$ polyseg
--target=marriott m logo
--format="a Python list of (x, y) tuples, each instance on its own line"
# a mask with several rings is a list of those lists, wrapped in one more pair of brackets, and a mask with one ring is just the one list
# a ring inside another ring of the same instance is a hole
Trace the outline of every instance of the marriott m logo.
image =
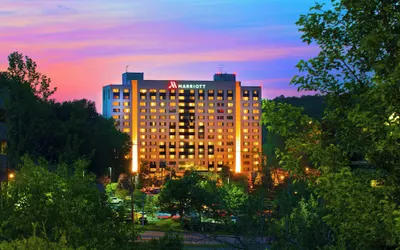
[(168, 89), (177, 89), (178, 87), (175, 81), (170, 81), (169, 84)]

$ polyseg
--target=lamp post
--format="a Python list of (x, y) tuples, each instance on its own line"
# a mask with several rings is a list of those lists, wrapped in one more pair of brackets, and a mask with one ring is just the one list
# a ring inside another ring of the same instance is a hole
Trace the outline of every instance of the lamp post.
[(134, 203), (134, 198), (135, 182), (136, 172), (132, 172), (131, 181), (131, 190), (132, 188), (131, 195), (131, 215), (133, 226), (133, 228), (135, 224), (135, 220)]
[(110, 183), (111, 181), (112, 183), (112, 167), (109, 167)]

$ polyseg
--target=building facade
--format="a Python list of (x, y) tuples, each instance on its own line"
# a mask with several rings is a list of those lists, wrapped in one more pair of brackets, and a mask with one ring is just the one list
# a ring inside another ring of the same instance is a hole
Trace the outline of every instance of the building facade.
[(174, 168), (178, 171), (193, 168), (199, 171), (218, 171), (221, 166), (227, 165), (235, 172), (249, 172), (259, 170), (261, 165), (261, 87), (241, 86), (234, 74), (214, 74), (214, 81), (152, 80), (144, 80), (144, 73), (133, 73), (127, 72), (122, 75), (122, 84), (103, 86), (103, 116), (115, 118), (117, 128), (129, 134), (132, 141), (132, 168), (135, 172), (143, 159), (149, 162), (151, 170), (166, 167)]

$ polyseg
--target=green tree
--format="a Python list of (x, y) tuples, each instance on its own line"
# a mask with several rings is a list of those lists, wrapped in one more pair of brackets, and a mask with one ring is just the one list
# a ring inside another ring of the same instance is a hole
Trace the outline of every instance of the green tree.
[(3, 208), (0, 212), (0, 236), (2, 240), (15, 240), (32, 235), (32, 226), (37, 225), (36, 235), (45, 238), (52, 242), (65, 241), (68, 247), (76, 248), (83, 246), (92, 249), (107, 249), (126, 248), (135, 235), (133, 228), (107, 206), (106, 197), (99, 192), (95, 184), (95, 178), (90, 174), (83, 174), (88, 164), (81, 160), (76, 162), (73, 167), (73, 174), (66, 165), (60, 165), (54, 173), (47, 170), (48, 164), (42, 161), (36, 164), (27, 157), (24, 157), (22, 165), (15, 177), (9, 184), (7, 195), (3, 197)]
[(159, 200), (160, 206), (163, 211), (167, 211), (173, 213), (173, 214), (178, 213), (182, 216), (189, 212), (194, 211), (198, 212), (201, 211), (202, 207), (206, 202), (207, 197), (204, 189), (200, 187), (202, 178), (195, 172), (189, 172), (183, 176), (183, 178), (176, 180), (172, 179), (167, 182), (159, 195)]
[[(302, 90), (317, 91), (325, 96), (327, 106), (322, 123), (301, 114), (300, 110), (288, 106), (267, 101), (263, 103), (263, 120), (268, 128), (285, 137), (285, 149), (277, 152), (280, 166), (289, 171), (287, 190), (288, 198), (293, 197), (292, 184), (299, 178), (307, 181), (312, 192), (320, 199), (327, 214), (321, 218), (331, 230), (333, 242), (327, 241), (319, 243), (320, 247), (343, 249), (391, 249), (399, 245), (399, 233), (395, 224), (399, 215), (399, 165), (400, 153), (398, 115), (400, 108), (400, 91), (398, 87), (399, 67), (399, 34), (398, 15), (400, 7), (396, 1), (371, 1), (361, 0), (351, 1), (332, 1), (333, 7), (324, 9), (323, 5), (317, 4), (311, 9), (309, 14), (302, 15), (297, 23), (303, 33), (303, 41), (309, 44), (314, 43), (319, 46), (321, 53), (307, 61), (301, 60), (297, 66), (302, 74), (293, 78), (292, 83)], [(306, 158), (317, 171), (306, 170), (300, 162)], [(300, 238), (300, 231), (290, 231), (296, 240)], [(292, 214), (297, 208), (288, 209), (287, 215)], [(286, 219), (284, 225), (291, 221)], [(371, 188), (371, 180), (375, 184)]]
[(21, 156), (27, 153), (36, 160), (42, 157), (55, 165), (59, 162), (71, 164), (78, 158), (85, 158), (90, 160), (89, 171), (93, 172), (99, 176), (107, 172), (108, 167), (112, 167), (115, 173), (128, 172), (129, 161), (125, 156), (129, 153), (130, 145), (129, 135), (116, 130), (112, 119), (106, 119), (97, 113), (94, 103), (86, 100), (58, 103), (50, 98), (55, 90), (50, 88), (50, 79), (36, 71), (36, 63), (17, 52), (9, 55), (9, 66), (7, 71), (0, 73), (0, 86), (5, 103), (5, 121), (7, 125), (8, 147), (8, 161), (12, 167), (18, 166)]

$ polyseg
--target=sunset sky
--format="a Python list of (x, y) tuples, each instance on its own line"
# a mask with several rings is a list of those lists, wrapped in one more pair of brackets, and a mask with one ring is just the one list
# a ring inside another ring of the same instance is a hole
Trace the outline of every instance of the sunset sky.
[(295, 66), (300, 59), (306, 59), (316, 54), (318, 50), (315, 46), (308, 46), (302, 43), (295, 23), (300, 14), (305, 14), (316, 0), (136, 0), (0, 0), (0, 70), (7, 69), (7, 55), (16, 50), (35, 59), (41, 72), (52, 78), (53, 85), (59, 87), (55, 97), (58, 101), (84, 98), (95, 101), (100, 112), (102, 86), (113, 83), (120, 83), (126, 65), (130, 65), (129, 71), (144, 72), (145, 79), (204, 80), (211, 80), (214, 73), (219, 71), (219, 65), (224, 65), (223, 71), (236, 73), (243, 85), (263, 85), (263, 97), (270, 98), (280, 95), (291, 96), (299, 94), (294, 86), (289, 86), (290, 79), (297, 73)]

